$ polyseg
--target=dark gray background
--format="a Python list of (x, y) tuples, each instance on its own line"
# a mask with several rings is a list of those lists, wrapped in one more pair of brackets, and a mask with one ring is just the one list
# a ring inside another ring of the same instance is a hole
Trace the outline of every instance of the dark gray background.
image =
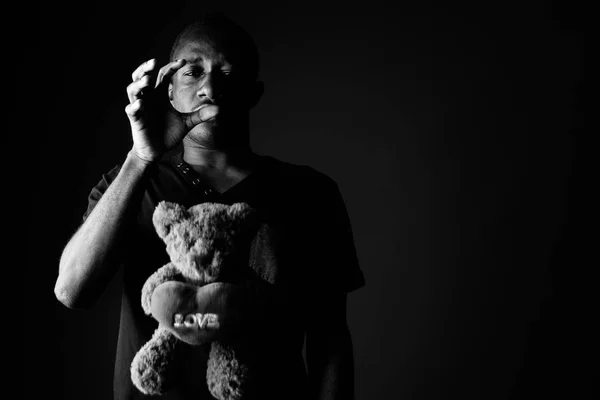
[[(562, 2), (494, 2), (487, 5), (438, 1), (386, 6), (381, 1), (353, 2), (300, 1), (274, 6), (251, 1), (207, 6), (226, 11), (253, 35), (262, 54), (261, 77), (266, 83), (265, 96), (252, 114), (252, 146), (257, 152), (313, 167), (336, 179), (346, 201), (367, 286), (349, 296), (348, 320), (355, 346), (356, 399), (531, 399), (555, 395), (572, 398), (588, 384), (575, 335), (580, 322), (566, 305), (567, 275), (582, 262), (578, 232), (580, 209), (578, 141), (583, 130), (583, 29), (577, 4)], [(41, 7), (36, 74), (32, 77), (44, 95), (45, 125), (32, 140), (40, 147), (35, 168), (44, 174), (36, 183), (43, 212), (32, 222), (37, 240), (44, 237), (42, 250), (36, 249), (36, 308), (48, 330), (27, 333), (34, 359), (27, 368), (45, 372), (25, 386), (26, 398), (40, 398), (42, 392), (61, 399), (110, 399), (118, 318), (119, 286), (116, 280), (92, 310), (70, 311), (55, 300), (53, 292), (61, 250), (80, 222), (90, 188), (115, 164), (122, 161), (131, 145), (128, 122), (123, 110), (131, 71), (151, 57), (165, 57), (180, 22), (207, 5), (201, 2), (152, 4), (103, 1), (78, 6), (47, 3)]]

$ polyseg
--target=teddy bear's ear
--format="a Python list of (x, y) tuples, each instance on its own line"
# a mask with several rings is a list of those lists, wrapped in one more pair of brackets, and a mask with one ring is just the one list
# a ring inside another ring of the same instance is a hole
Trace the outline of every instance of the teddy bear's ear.
[(246, 203), (235, 203), (228, 208), (227, 212), (230, 217), (236, 220), (245, 222), (246, 223), (251, 223), (255, 216), (255, 210)]
[(161, 201), (157, 206), (153, 214), (153, 223), (160, 238), (163, 239), (169, 234), (173, 225), (185, 219), (186, 217), (186, 209), (182, 206), (178, 204), (164, 201)]

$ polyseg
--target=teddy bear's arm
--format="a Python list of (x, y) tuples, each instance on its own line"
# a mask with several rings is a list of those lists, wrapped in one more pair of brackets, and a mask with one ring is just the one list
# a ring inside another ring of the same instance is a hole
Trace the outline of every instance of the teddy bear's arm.
[(174, 264), (170, 262), (159, 269), (147, 279), (142, 289), (142, 308), (147, 315), (151, 315), (151, 301), (152, 295), (156, 287), (165, 282), (172, 281), (177, 281), (184, 282), (186, 281), (184, 277)]
[(136, 387), (143, 393), (149, 395), (157, 395), (164, 394), (175, 385), (178, 374), (178, 368), (177, 353), (179, 348), (182, 344), (175, 336), (161, 326), (159, 326), (155, 331), (151, 339), (138, 351), (133, 360), (131, 366), (131, 378)]

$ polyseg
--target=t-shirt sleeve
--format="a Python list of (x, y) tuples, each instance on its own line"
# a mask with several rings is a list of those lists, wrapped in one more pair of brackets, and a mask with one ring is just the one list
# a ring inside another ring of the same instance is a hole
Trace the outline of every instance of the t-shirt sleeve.
[(102, 175), (102, 177), (98, 183), (91, 190), (88, 196), (88, 204), (87, 209), (82, 218), (82, 222), (85, 222), (94, 208), (107, 189), (114, 180), (120, 171), (121, 165), (117, 165), (106, 173)]
[(321, 278), (327, 286), (349, 293), (366, 285), (365, 278), (359, 263), (350, 218), (344, 200), (337, 184), (328, 178), (319, 205), (318, 219), (314, 227), (316, 246), (315, 255), (318, 261)]

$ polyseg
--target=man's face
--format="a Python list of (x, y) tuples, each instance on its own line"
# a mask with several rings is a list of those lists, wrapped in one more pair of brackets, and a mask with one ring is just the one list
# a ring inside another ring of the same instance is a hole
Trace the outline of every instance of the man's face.
[(186, 64), (175, 73), (169, 87), (169, 96), (174, 107), (181, 112), (194, 112), (206, 104), (219, 106), (219, 112), (214, 118), (195, 127), (191, 132), (198, 132), (211, 133), (221, 127), (231, 126), (249, 111), (251, 99), (256, 89), (256, 82), (249, 79), (242, 69), (244, 65), (233, 65), (228, 54), (228, 50), (206, 36), (198, 35), (196, 37), (188, 40), (181, 45), (174, 56), (174, 60), (182, 58), (186, 60)]

